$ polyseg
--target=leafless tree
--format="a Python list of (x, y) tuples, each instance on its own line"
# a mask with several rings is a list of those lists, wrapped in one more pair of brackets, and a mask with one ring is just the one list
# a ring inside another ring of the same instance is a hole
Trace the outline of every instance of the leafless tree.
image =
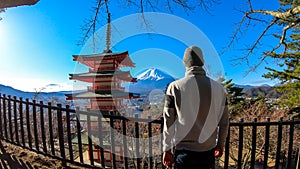
[[(137, 10), (135, 12), (143, 13), (149, 11), (167, 11), (175, 14), (174, 8), (179, 7), (183, 9), (187, 13), (195, 10), (200, 8), (208, 12), (211, 7), (219, 2), (219, 0), (199, 0), (195, 1), (191, 0), (163, 0), (159, 1), (143, 0), (119, 0), (118, 4), (123, 4), (123, 6), (127, 8), (132, 7)], [(106, 23), (110, 23), (110, 14), (111, 12), (109, 7), (116, 3), (115, 1), (101, 0), (97, 0), (94, 7), (92, 8), (93, 12), (93, 16), (89, 19), (87, 19), (82, 27), (83, 33), (83, 37), (79, 43), (79, 45), (83, 45), (89, 37), (93, 36), (97, 29), (97, 26), (102, 26), (106, 24)], [(106, 38), (107, 43), (109, 43), (110, 37), (110, 30), (108, 27), (107, 31)], [(107, 14), (107, 22), (103, 23), (100, 23), (100, 20)], [(145, 19), (142, 14), (142, 20), (147, 24)]]
[[(252, 0), (247, 0), (247, 4), (248, 8), (245, 10), (238, 10), (243, 13), (243, 15), (234, 32), (228, 46), (225, 51), (232, 48), (233, 44), (235, 44), (240, 38), (240, 37), (246, 33), (247, 28), (251, 27), (252, 31), (254, 29), (260, 32), (258, 36), (254, 42), (247, 45), (250, 45), (245, 48), (246, 54), (236, 58), (235, 61), (238, 63), (242, 63), (246, 62), (250, 67), (250, 71), (249, 72), (253, 71), (263, 63), (267, 57), (269, 53), (274, 52), (279, 50), (283, 53), (286, 52), (286, 42), (289, 37), (288, 35), (293, 31), (299, 29), (300, 24), (300, 6), (298, 1), (292, 1), (288, 2), (283, 0), (277, 0), (281, 3), (277, 10), (261, 9), (254, 9), (252, 4)], [(273, 34), (274, 38), (278, 43), (272, 46), (262, 53), (257, 56), (261, 56), (258, 63), (255, 63), (254, 66), (250, 65), (249, 60), (250, 56), (254, 57), (253, 56), (258, 48), (261, 47), (264, 38), (271, 38), (267, 35)], [(261, 31), (252, 25), (263, 25), (263, 29)], [(281, 30), (281, 33), (275, 34), (274, 30)], [(272, 3), (271, 1), (267, 3)]]

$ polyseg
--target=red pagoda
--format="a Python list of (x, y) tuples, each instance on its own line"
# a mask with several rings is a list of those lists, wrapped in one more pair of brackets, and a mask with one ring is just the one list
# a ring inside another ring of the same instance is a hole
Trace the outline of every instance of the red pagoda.
[(89, 67), (89, 71), (85, 73), (75, 74), (69, 74), (69, 79), (73, 80), (77, 80), (85, 82), (91, 83), (91, 87), (90, 85), (85, 92), (75, 93), (71, 94), (67, 94), (67, 100), (84, 99), (90, 99), (90, 110), (99, 110), (103, 113), (108, 112), (106, 113), (114, 114), (118, 113), (118, 111), (124, 108), (123, 100), (135, 98), (140, 96), (127, 92), (125, 92), (125, 88), (121, 86), (121, 83), (126, 82), (136, 82), (136, 79), (131, 76), (129, 71), (122, 71), (121, 68), (126, 67), (135, 67), (135, 64), (131, 60), (128, 55), (128, 51), (115, 53), (110, 50), (110, 38), (111, 34), (110, 25), (110, 15), (108, 12), (108, 20), (106, 40), (106, 50), (103, 52), (98, 54), (84, 55), (73, 55), (73, 61), (77, 61)]
[(139, 96), (132, 94), (134, 93), (125, 92), (125, 88), (121, 86), (121, 82), (136, 82), (136, 79), (131, 76), (129, 71), (123, 71), (119, 68), (126, 67), (135, 67), (134, 63), (130, 59), (127, 52), (113, 53), (110, 50), (99, 54), (85, 55), (73, 55), (73, 60), (81, 63), (89, 67), (89, 71), (87, 73), (73, 74), (69, 74), (71, 80), (77, 80), (85, 82), (91, 83), (91, 87), (88, 87), (87, 91), (74, 94), (75, 93), (67, 95), (67, 100), (82, 99), (90, 99), (90, 110), (100, 110), (101, 112), (105, 112), (116, 113), (119, 109), (125, 108), (123, 104), (123, 99), (131, 99)]

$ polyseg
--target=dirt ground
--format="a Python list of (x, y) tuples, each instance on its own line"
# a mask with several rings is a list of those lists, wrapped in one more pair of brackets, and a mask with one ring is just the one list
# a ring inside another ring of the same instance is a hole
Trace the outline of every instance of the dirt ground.
[(63, 164), (62, 161), (55, 159), (39, 154), (36, 153), (11, 144), (4, 141), (0, 141), (0, 168), (7, 169), (50, 169), (48, 168), (55, 169), (83, 169), (87, 167), (82, 167), (71, 164)]

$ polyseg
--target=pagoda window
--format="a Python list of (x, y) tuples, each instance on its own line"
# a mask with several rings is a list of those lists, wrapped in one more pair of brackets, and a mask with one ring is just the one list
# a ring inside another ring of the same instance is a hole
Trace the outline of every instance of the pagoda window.
[(98, 102), (96, 103), (100, 106), (104, 106), (106, 105), (110, 106), (114, 106), (115, 105), (114, 102)]
[(95, 82), (102, 82), (100, 83), (104, 82), (108, 82), (111, 81), (112, 77), (96, 77), (94, 81)]
[(115, 70), (115, 68), (113, 64), (102, 64), (98, 66), (97, 70), (99, 71), (100, 69), (100, 71), (103, 70)]
[(111, 64), (115, 63), (115, 62), (111, 60), (107, 60), (103, 59), (101, 60), (97, 60), (93, 63), (95, 63), (95, 65), (98, 65), (101, 64), (99, 65), (104, 64), (111, 63)]

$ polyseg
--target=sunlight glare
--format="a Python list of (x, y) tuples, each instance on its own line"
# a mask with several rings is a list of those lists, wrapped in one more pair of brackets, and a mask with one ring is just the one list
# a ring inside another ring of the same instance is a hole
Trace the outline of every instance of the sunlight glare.
[[(6, 40), (5, 32), (5, 28), (3, 22), (2, 24), (0, 20), (0, 51), (2, 51), (6, 48), (4, 48), (5, 44), (5, 38)], [(0, 52), (0, 56), (1, 58), (1, 54)]]

